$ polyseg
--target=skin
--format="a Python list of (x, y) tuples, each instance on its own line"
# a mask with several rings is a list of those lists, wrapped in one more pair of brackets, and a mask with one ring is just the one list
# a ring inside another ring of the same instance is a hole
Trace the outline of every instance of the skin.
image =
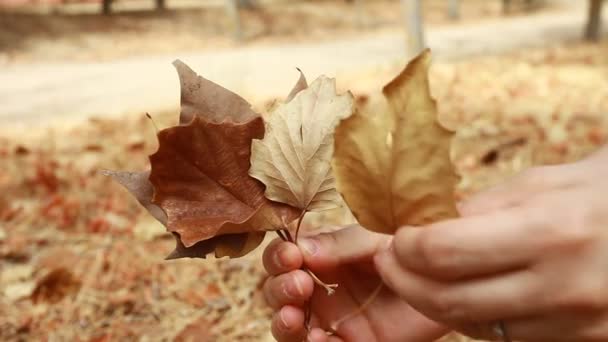
[[(264, 292), (267, 302), (275, 311), (272, 323), (272, 333), (279, 342), (303, 341), (305, 337), (312, 342), (369, 342), (380, 341), (384, 342), (399, 341), (421, 342), (431, 341), (447, 333), (446, 328), (428, 319), (416, 311), (392, 291), (384, 286), (379, 295), (363, 313), (345, 321), (337, 326), (336, 333), (329, 337), (324, 331), (330, 331), (331, 324), (357, 309), (361, 303), (365, 301), (381, 282), (373, 263), (373, 257), (377, 250), (391, 241), (389, 236), (371, 233), (358, 226), (352, 226), (330, 233), (326, 233), (302, 239), (298, 243), (300, 248), (294, 244), (277, 239), (268, 246), (263, 255), (264, 266), (270, 275), (264, 286)], [(332, 296), (328, 296), (323, 288), (314, 285), (313, 280), (308, 274), (300, 269), (303, 263), (326, 283), (336, 283), (340, 285)], [(305, 303), (310, 300), (312, 304), (312, 330), (307, 335), (304, 325), (304, 311)]]
[(461, 218), (440, 222), (424, 227), (404, 227), (398, 231), (389, 247), (378, 252), (373, 261), (386, 285), (421, 313), (475, 338), (500, 340), (491, 325), (502, 320), (511, 338), (520, 341), (608, 341), (608, 147), (586, 159), (572, 164), (534, 168), (495, 188), (475, 196), (460, 206)]

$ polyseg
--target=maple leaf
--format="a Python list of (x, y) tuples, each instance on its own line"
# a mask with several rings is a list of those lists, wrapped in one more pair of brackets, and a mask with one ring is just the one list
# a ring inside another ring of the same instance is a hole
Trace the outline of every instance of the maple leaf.
[(182, 242), (186, 247), (218, 235), (282, 229), (290, 222), (291, 217), (297, 218), (294, 208), (270, 201), (264, 196), (264, 185), (247, 174), (250, 166), (251, 140), (264, 136), (264, 124), (261, 116), (243, 124), (237, 124), (230, 122), (216, 123), (208, 122), (200, 117), (195, 117), (191, 123), (166, 129), (158, 133), (159, 148), (150, 158), (152, 168), (149, 179), (154, 188), (153, 203), (161, 207), (167, 216), (167, 226), (170, 231), (178, 233)]
[(249, 175), (251, 147), (252, 139), (264, 137), (264, 124), (262, 118), (251, 109), (251, 105), (238, 95), (198, 75), (178, 59), (174, 64), (180, 78), (181, 98), (180, 124), (158, 132), (159, 148), (150, 158), (151, 168), (150, 172), (136, 173), (106, 172), (129, 190), (151, 214), (167, 227), (176, 239), (176, 249), (169, 255), (169, 259), (184, 257), (204, 257), (213, 251), (217, 257), (225, 256), (236, 257), (244, 255), (259, 245), (262, 241), (266, 230), (283, 229), (299, 216), (299, 211), (287, 205), (273, 202), (264, 197), (264, 185)]
[(288, 98), (288, 102), (278, 106), (271, 115), (266, 127), (266, 133), (263, 140), (253, 140), (250, 175), (266, 184), (266, 198), (308, 211), (331, 209), (340, 205), (341, 201), (335, 187), (335, 181), (331, 168), (331, 160), (333, 152), (333, 136), (335, 127), (340, 120), (351, 115), (354, 109), (353, 98), (350, 92), (339, 96), (336, 92), (335, 80), (321, 76), (308, 87), (304, 89), (305, 79), (302, 74), (300, 80)]
[(289, 102), (301, 91), (309, 87), (308, 86), (307, 80), (303, 72), (298, 68), (297, 69), (300, 74), (300, 75), (296, 83), (288, 95), (285, 101), (285, 102)]
[[(176, 243), (176, 248), (165, 259), (174, 259), (187, 257), (192, 258), (204, 258), (209, 254), (215, 252), (216, 257), (230, 256), (231, 257), (239, 257), (244, 255), (254, 249), (260, 244), (264, 237), (265, 233), (249, 233), (231, 234), (214, 237), (210, 239), (199, 242), (189, 247), (185, 247), (181, 241), (178, 233), (173, 233)], [(150, 171), (137, 172), (115, 171), (103, 170), (103, 174), (112, 178), (127, 189), (149, 213), (161, 223), (166, 226), (167, 221), (167, 217), (160, 207), (152, 203), (153, 187), (148, 179)]]
[(362, 226), (373, 231), (391, 233), (403, 225), (419, 225), (458, 215), (452, 194), (458, 179), (449, 158), (450, 141), (453, 134), (442, 127), (437, 121), (436, 105), (430, 94), (428, 74), (431, 55), (428, 49), (408, 64), (401, 74), (382, 89), (388, 105), (385, 112), (359, 111), (341, 122), (336, 129), (333, 166), (338, 188), (352, 212)]
[(227, 89), (200, 76), (180, 60), (175, 60), (173, 64), (179, 76), (181, 93), (180, 98), (181, 105), (179, 124), (186, 124), (192, 121), (194, 117), (198, 116), (212, 122), (219, 123), (229, 119), (234, 122), (243, 123), (259, 117), (257, 113), (253, 111), (250, 104), (243, 98)]

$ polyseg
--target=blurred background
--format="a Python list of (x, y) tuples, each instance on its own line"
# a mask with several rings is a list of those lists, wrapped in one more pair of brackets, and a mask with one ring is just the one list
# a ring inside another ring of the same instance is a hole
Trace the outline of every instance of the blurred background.
[[(353, 90), (359, 106), (366, 106), (421, 48), (430, 46), (435, 60), (431, 72), (431, 89), (438, 102), (441, 123), (457, 131), (451, 154), (462, 179), (456, 194), (462, 198), (532, 165), (560, 163), (581, 159), (606, 142), (608, 130), (608, 54), (607, 25), (602, 26), (602, 16), (608, 19), (608, 5), (601, 0), (112, 0), (0, 0), (0, 341), (270, 341), (269, 314), (259, 291), (265, 276), (261, 266), (261, 248), (245, 258), (230, 260), (162, 260), (173, 249), (173, 239), (121, 188), (98, 173), (100, 169), (143, 170), (148, 167), (147, 156), (156, 150), (156, 129), (176, 124), (179, 110), (179, 81), (170, 62), (179, 58), (203, 76), (245, 97), (261, 113), (287, 95), (301, 68), (311, 80), (322, 74), (337, 78), (338, 88)], [(343, 209), (306, 217), (306, 228), (349, 223), (351, 217)]]

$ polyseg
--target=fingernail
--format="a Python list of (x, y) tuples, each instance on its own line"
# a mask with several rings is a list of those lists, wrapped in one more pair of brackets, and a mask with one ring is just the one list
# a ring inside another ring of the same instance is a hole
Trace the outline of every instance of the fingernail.
[(285, 258), (286, 247), (282, 247), (274, 254), (273, 259), (274, 263), (281, 268), (285, 268), (285, 264), (283, 261)]
[(285, 311), (283, 308), (279, 313), (279, 317), (283, 326), (283, 327), (285, 330), (289, 330), (290, 327), (289, 326), (287, 322)]
[(300, 297), (304, 296), (304, 290), (301, 282), (300, 277), (296, 276), (294, 278), (294, 283), (298, 296)]
[(311, 238), (303, 238), (299, 239), (298, 244), (303, 250), (306, 254), (311, 255), (315, 255), (318, 251), (318, 247), (317, 242), (315, 239)]

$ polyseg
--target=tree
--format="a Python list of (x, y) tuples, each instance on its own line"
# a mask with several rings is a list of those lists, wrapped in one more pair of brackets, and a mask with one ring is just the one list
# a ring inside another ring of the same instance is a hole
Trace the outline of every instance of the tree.
[(422, 9), (422, 5), (420, 0), (401, 0), (402, 7), (407, 31), (409, 52), (413, 54), (417, 54), (425, 48), (425, 42), (423, 26)]
[(255, 0), (238, 0), (238, 7), (243, 8), (252, 9), (257, 7), (257, 1)]
[(601, 25), (601, 16), (602, 10), (603, 0), (589, 0), (588, 17), (587, 24), (585, 30), (584, 36), (586, 40), (593, 41), (599, 40)]
[(459, 6), (460, 8), (460, 0), (448, 0), (448, 15), (450, 19), (455, 20), (459, 19), (460, 15)]
[(234, 38), (236, 40), (242, 40), (242, 35), (241, 22), (239, 10), (239, 4), (240, 0), (225, 0), (227, 14), (233, 26)]
[(103, 0), (102, 3), (102, 12), (104, 15), (108, 15), (111, 14), (111, 8), (113, 0)]
[(511, 8), (511, 0), (502, 0), (502, 8), (503, 14), (506, 14), (510, 12)]

